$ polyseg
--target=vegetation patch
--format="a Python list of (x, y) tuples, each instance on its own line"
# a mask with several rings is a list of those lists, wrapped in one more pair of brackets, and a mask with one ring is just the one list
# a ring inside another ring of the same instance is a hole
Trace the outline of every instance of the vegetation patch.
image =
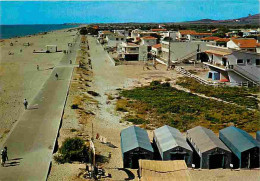
[(177, 80), (176, 84), (177, 84), (185, 88), (189, 89), (193, 92), (200, 93), (205, 95), (209, 97), (213, 97), (217, 98), (243, 106), (253, 109), (258, 109), (258, 105), (259, 101), (257, 99), (256, 93), (259, 93), (259, 87), (248, 88), (242, 87), (214, 87), (200, 84), (195, 80), (191, 78), (186, 77), (182, 77)]
[(55, 161), (59, 163), (66, 163), (66, 162), (70, 163), (74, 161), (86, 162), (88, 157), (88, 151), (87, 147), (82, 139), (76, 137), (74, 138), (68, 138), (64, 141), (62, 145), (59, 149), (59, 154), (55, 156), (54, 157)]
[(242, 107), (236, 106), (205, 98), (170, 87), (168, 84), (161, 84), (157, 82), (152, 82), (149, 86), (141, 87), (130, 90), (124, 90), (119, 94), (128, 99), (122, 99), (117, 102), (117, 109), (125, 109), (129, 112), (125, 119), (136, 124), (148, 124), (156, 126), (154, 127), (162, 126), (166, 124), (174, 127), (182, 131), (192, 128), (199, 125), (204, 126), (213, 130), (217, 131), (231, 124), (250, 132), (258, 130), (259, 128), (258, 120), (260, 119), (260, 113), (256, 110), (248, 110)]

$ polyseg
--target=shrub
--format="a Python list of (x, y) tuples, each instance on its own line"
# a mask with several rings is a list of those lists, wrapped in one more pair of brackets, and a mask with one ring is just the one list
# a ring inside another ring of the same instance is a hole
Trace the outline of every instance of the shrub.
[(76, 132), (78, 130), (73, 128), (69, 130), (72, 132)]
[(86, 163), (88, 156), (87, 147), (82, 139), (75, 137), (77, 138), (67, 138), (63, 143), (60, 149), (59, 150), (59, 155), (55, 156), (55, 160), (59, 163), (63, 163), (67, 162), (71, 163), (73, 161), (79, 161), (83, 162), (84, 160)]
[(150, 84), (150, 86), (160, 86), (161, 85), (160, 81), (159, 81), (155, 80), (157, 81), (152, 81)]
[(71, 109), (78, 109), (78, 107), (79, 109), (78, 104), (72, 104), (71, 107)]
[(166, 82), (162, 84), (162, 87), (170, 87), (170, 83), (168, 82)]
[(116, 106), (116, 111), (127, 112), (127, 107), (126, 109), (127, 105), (127, 101), (123, 99), (121, 99), (117, 101)]

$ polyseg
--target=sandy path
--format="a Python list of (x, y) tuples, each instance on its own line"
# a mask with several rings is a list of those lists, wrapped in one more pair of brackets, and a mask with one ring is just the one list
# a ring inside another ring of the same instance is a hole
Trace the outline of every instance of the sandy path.
[[(62, 58), (63, 54), (64, 53), (34, 54), (32, 50), (44, 50), (46, 45), (51, 44), (57, 45), (59, 50), (67, 49), (67, 43), (72, 41), (76, 32), (77, 31), (67, 32), (67, 30), (60, 30), (51, 32), (45, 35), (39, 35), (27, 37), (8, 39), (0, 43), (0, 50), (1, 52), (0, 63), (0, 113), (1, 117), (0, 122), (0, 143), (12, 127), (12, 126), (18, 119), (21, 114), (23, 114), (24, 110), (22, 103), (24, 98), (31, 102), (53, 70), (48, 68), (56, 66)], [(24, 46), (22, 45), (27, 42), (31, 42), (31, 46)], [(37, 71), (36, 66), (40, 65), (40, 71)], [(9, 55), (9, 52), (14, 53), (14, 55)], [(9, 46), (12, 41), (13, 46)], [(20, 52), (21, 48), (23, 52)]]

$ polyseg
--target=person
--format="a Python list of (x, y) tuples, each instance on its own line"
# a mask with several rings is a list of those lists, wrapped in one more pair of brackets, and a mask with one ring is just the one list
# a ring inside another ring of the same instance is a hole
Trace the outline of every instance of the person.
[(1, 152), (1, 165), (4, 167), (6, 160), (8, 160), (7, 147), (5, 146), (3, 150)]
[(37, 65), (37, 69), (39, 72), (39, 65)]
[(58, 74), (56, 72), (55, 76), (58, 81)]
[(25, 111), (26, 110), (28, 105), (28, 102), (25, 98), (23, 103), (25, 107)]

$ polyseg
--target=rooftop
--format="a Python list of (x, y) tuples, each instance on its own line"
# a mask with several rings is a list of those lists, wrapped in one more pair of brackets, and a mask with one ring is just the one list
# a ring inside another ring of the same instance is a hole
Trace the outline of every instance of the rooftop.
[(167, 29), (151, 29), (151, 31), (167, 31)]
[(253, 137), (243, 130), (240, 129), (233, 126), (232, 126), (225, 128), (219, 131), (221, 139), (223, 137), (230, 143), (231, 147), (236, 149), (236, 151), (243, 152), (252, 148), (259, 146), (259, 144)]
[(139, 147), (149, 151), (154, 152), (149, 139), (147, 131), (135, 126), (131, 126), (121, 131), (121, 145), (122, 153), (125, 153), (129, 151)]
[(141, 38), (142, 39), (147, 39), (145, 40), (153, 39), (157, 39), (157, 38), (150, 36), (146, 36)]
[(201, 38), (201, 40), (212, 41), (218, 40), (220, 38), (215, 36), (211, 36), (209, 37)]
[(154, 130), (154, 135), (158, 141), (158, 145), (161, 149), (162, 153), (171, 149), (179, 146), (188, 150), (192, 151), (192, 150), (186, 141), (186, 140), (183, 136), (180, 131), (175, 128), (166, 125)]
[(256, 48), (258, 45), (257, 40), (256, 40), (252, 38), (240, 38), (234, 39), (236, 38), (230, 40), (234, 41), (233, 42), (241, 48)]
[(206, 50), (205, 53), (213, 54), (219, 56), (224, 56), (232, 54), (231, 53), (217, 50)]
[(211, 150), (215, 148), (220, 148), (229, 152), (231, 152), (230, 151), (220, 139), (210, 130), (206, 128), (201, 126), (197, 126), (197, 127), (191, 129), (187, 131), (187, 136), (191, 138), (194, 143), (201, 153)]
[(155, 44), (157, 45), (153, 45), (152, 47), (157, 49), (162, 47), (162, 45), (160, 44)]

